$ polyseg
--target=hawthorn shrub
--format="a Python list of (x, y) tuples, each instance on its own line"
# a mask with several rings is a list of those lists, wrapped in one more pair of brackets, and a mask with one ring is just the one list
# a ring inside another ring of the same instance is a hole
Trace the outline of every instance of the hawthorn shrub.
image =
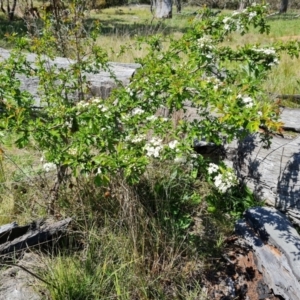
[[(179, 170), (183, 167), (196, 179), (198, 171), (207, 173), (207, 161), (201, 156), (194, 153), (192, 147), (195, 139), (212, 142), (218, 145), (242, 138), (249, 133), (257, 132), (259, 127), (263, 127), (265, 133), (280, 130), (279, 111), (275, 104), (269, 101), (261, 86), (269, 71), (278, 65), (281, 51), (287, 51), (292, 55), (298, 55), (299, 43), (278, 44), (265, 47), (257, 45), (246, 45), (233, 49), (222, 44), (226, 37), (235, 31), (245, 34), (253, 25), (261, 33), (269, 33), (269, 27), (264, 18), (267, 11), (267, 6), (253, 5), (241, 12), (236, 11), (230, 16), (213, 16), (210, 10), (204, 8), (200, 18), (195, 19), (187, 33), (178, 39), (169, 38), (171, 42), (166, 50), (162, 46), (162, 36), (156, 35), (141, 41), (148, 44), (148, 54), (142, 59), (137, 60), (141, 65), (129, 86), (116, 89), (108, 99), (89, 98), (87, 73), (96, 72), (102, 69), (109, 70), (106, 52), (95, 44), (98, 29), (97, 24), (88, 34), (82, 35), (85, 29), (80, 21), (85, 16), (74, 9), (69, 18), (59, 20), (46, 19), (39, 35), (32, 39), (20, 38), (17, 46), (7, 60), (2, 61), (0, 75), (1, 83), (0, 96), (3, 108), (0, 126), (3, 132), (15, 132), (19, 137), (16, 141), (17, 147), (23, 147), (33, 141), (42, 152), (45, 160), (57, 167), (57, 181), (52, 190), (51, 211), (58, 196), (58, 190), (67, 170), (71, 170), (73, 177), (83, 173), (94, 178), (95, 184), (100, 186), (109, 184), (111, 178), (117, 175), (125, 177), (129, 184), (137, 184), (148, 165), (156, 161), (174, 164)], [(162, 107), (168, 109), (171, 114), (181, 109), (185, 111), (185, 100), (189, 100), (199, 116), (198, 120), (189, 121), (182, 118), (175, 127), (171, 119), (156, 116), (156, 112)], [(19, 74), (27, 76), (37, 76), (39, 80), (39, 96), (44, 107), (41, 113), (34, 112), (34, 98), (29, 92), (21, 89)], [(54, 58), (57, 49), (62, 46), (61, 39), (64, 39), (64, 48), (74, 50), (69, 51), (76, 60), (67, 70), (49, 67), (48, 59)], [(37, 56), (34, 68), (26, 59), (25, 50), (35, 52)], [(84, 5), (78, 0), (74, 0), (74, 8), (78, 5)], [(230, 67), (232, 61), (235, 65), (234, 69)], [(72, 16), (78, 22), (72, 23)], [(227, 192), (222, 187), (221, 192)]]

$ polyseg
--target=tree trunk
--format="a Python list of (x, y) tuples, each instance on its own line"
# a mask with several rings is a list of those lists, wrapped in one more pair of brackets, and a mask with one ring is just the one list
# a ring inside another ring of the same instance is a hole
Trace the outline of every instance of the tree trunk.
[(158, 18), (159, 19), (172, 18), (172, 7), (173, 1), (171, 0), (153, 0), (152, 4), (152, 8), (151, 8), (154, 15), (154, 17)]
[(14, 19), (15, 7), (16, 9), (17, 0), (14, 0), (12, 6), (13, 7), (10, 7), (10, 3), (9, 2), (11, 1), (7, 0), (7, 12), (9, 21), (13, 21)]
[(280, 13), (285, 13), (287, 12), (288, 4), (288, 0), (281, 0), (281, 4), (279, 13), (282, 14)]
[(12, 4), (12, 8), (10, 5), (10, 0), (7, 0), (6, 5), (6, 10), (4, 7), (4, 0), (0, 0), (0, 8), (3, 13), (7, 15), (9, 21), (13, 21), (14, 20), (14, 16), (17, 2), (17, 0), (14, 0)]
[(181, 4), (181, 0), (175, 0), (177, 11), (177, 13), (181, 13), (181, 7), (182, 9)]

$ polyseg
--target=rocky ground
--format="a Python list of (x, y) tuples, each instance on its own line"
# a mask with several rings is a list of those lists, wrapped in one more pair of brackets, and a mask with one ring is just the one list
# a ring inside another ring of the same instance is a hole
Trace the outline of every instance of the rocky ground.
[(255, 263), (256, 258), (252, 251), (248, 248), (242, 245), (242, 241), (236, 236), (232, 236), (227, 242), (226, 252), (223, 255), (223, 262), (219, 264), (221, 267), (217, 270), (212, 270), (207, 272), (205, 278), (206, 293), (209, 299), (220, 300), (279, 300), (284, 298), (274, 295), (273, 293), (264, 282), (262, 274), (258, 270)]

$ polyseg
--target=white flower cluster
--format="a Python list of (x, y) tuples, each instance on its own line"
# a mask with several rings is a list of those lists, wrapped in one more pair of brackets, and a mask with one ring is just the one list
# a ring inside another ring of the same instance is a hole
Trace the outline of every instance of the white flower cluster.
[(207, 48), (211, 50), (213, 49), (213, 48), (212, 44), (211, 46), (212, 40), (210, 37), (206, 36), (205, 36), (201, 38), (200, 38), (197, 40), (199, 48)]
[[(246, 8), (241, 11), (234, 11), (231, 16), (231, 19), (230, 17), (226, 17), (223, 19), (224, 27), (225, 30), (230, 30), (231, 26), (234, 27), (235, 24), (237, 30), (241, 32), (244, 32), (245, 28), (243, 24), (243, 19), (248, 18), (249, 21), (253, 20), (257, 15), (257, 12), (255, 11), (250, 11), (254, 9), (252, 8), (258, 5), (254, 2), (252, 5), (247, 8)], [(263, 7), (266, 8), (266, 6)]]
[(153, 115), (145, 118), (147, 119), (145, 120), (149, 121), (153, 121), (157, 120), (157, 116)]
[(174, 141), (169, 142), (169, 144), (168, 144), (170, 149), (175, 149), (179, 142), (176, 140), (172, 140)]
[(249, 15), (249, 21), (251, 21), (256, 15), (257, 17), (257, 13), (254, 11), (255, 12), (250, 12)]
[(139, 143), (145, 140), (146, 139), (145, 135), (138, 135), (134, 136), (131, 140), (129, 137), (129, 140), (133, 143)]
[(52, 163), (53, 162), (50, 162), (43, 164), (43, 168), (45, 172), (49, 172), (57, 169), (57, 168), (56, 164)]
[(76, 106), (77, 106), (78, 109), (85, 108), (89, 106), (91, 104), (89, 102), (85, 101), (82, 101), (78, 102)]
[(181, 155), (179, 155), (175, 157), (174, 162), (174, 163), (178, 164), (182, 164), (187, 162), (187, 156), (183, 155), (179, 156)]
[(144, 150), (146, 150), (146, 155), (150, 157), (152, 156), (153, 157), (158, 158), (161, 150), (163, 148), (162, 141), (162, 140), (156, 137), (154, 137), (144, 146)]
[(215, 173), (219, 170), (219, 166), (213, 163), (210, 163), (208, 169), (208, 174), (211, 175), (214, 173)]
[(73, 122), (73, 118), (71, 118), (65, 122), (65, 126), (69, 128), (70, 130), (72, 128)]
[(271, 61), (268, 65), (269, 66), (271, 67), (272, 66), (278, 65), (279, 63), (279, 62), (278, 58), (274, 58), (272, 63)]
[(102, 112), (105, 112), (109, 109), (107, 107), (101, 104), (99, 104), (98, 107)]
[(272, 48), (255, 48), (257, 47), (253, 48), (253, 51), (264, 54), (264, 55), (268, 56), (269, 59), (272, 58), (272, 61), (267, 65), (271, 67), (272, 66), (280, 64), (278, 58), (276, 54), (276, 50), (275, 49), (271, 47)]
[(227, 31), (228, 31), (230, 30), (232, 25), (233, 25), (234, 21), (235, 20), (230, 17), (225, 17), (223, 20), (224, 25), (224, 29)]
[(137, 107), (133, 109), (131, 113), (133, 115), (140, 115), (144, 113), (144, 110), (138, 107)]
[(95, 98), (89, 101), (81, 101), (77, 103), (77, 109), (81, 110), (88, 107), (92, 105), (97, 105), (98, 108), (103, 112), (109, 111), (108, 110), (108, 108), (104, 105), (100, 103), (103, 102), (103, 99), (99, 98)]
[(130, 87), (127, 87), (126, 90), (130, 96), (133, 96), (134, 94)]
[(213, 176), (213, 179), (215, 187), (222, 193), (224, 193), (233, 186), (237, 183), (237, 179), (233, 171), (229, 170), (225, 173), (221, 173), (220, 170), (219, 166), (213, 163), (210, 163), (208, 169), (208, 174)]
[(77, 151), (78, 152), (76, 148), (71, 148), (69, 149), (68, 149), (67, 153), (70, 155), (74, 156), (77, 155)]
[(205, 78), (208, 83), (212, 83), (214, 84), (213, 89), (215, 91), (220, 90), (218, 89), (224, 85), (222, 81), (215, 77), (207, 77)]
[(237, 97), (237, 99), (241, 99), (242, 103), (244, 104), (246, 108), (252, 108), (254, 105), (254, 101), (251, 97), (247, 96), (242, 96), (240, 93)]
[(275, 49), (273, 48), (253, 48), (253, 51), (259, 52), (264, 54), (267, 55), (275, 55), (276, 53)]
[(224, 193), (233, 186), (235, 185), (236, 181), (236, 177), (233, 173), (229, 172), (225, 174), (218, 174), (214, 179), (214, 183), (217, 189), (222, 193)]

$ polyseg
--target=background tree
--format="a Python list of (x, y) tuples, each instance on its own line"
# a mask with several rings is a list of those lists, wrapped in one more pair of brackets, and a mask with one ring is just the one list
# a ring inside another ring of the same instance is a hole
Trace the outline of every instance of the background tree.
[(281, 0), (281, 4), (280, 8), (279, 13), (286, 13), (287, 11), (289, 1), (287, 0)]
[(4, 8), (4, 0), (0, 0), (0, 7), (2, 12), (7, 15), (9, 20), (12, 21), (13, 21), (15, 13), (16, 6), (17, 4), (17, 0), (12, 0), (14, 1), (7, 0), (6, 3), (6, 8)]
[(151, 3), (151, 12), (152, 12), (154, 17), (157, 18), (161, 19), (168, 18), (172, 18), (172, 9), (173, 1), (171, 0), (152, 0)]

